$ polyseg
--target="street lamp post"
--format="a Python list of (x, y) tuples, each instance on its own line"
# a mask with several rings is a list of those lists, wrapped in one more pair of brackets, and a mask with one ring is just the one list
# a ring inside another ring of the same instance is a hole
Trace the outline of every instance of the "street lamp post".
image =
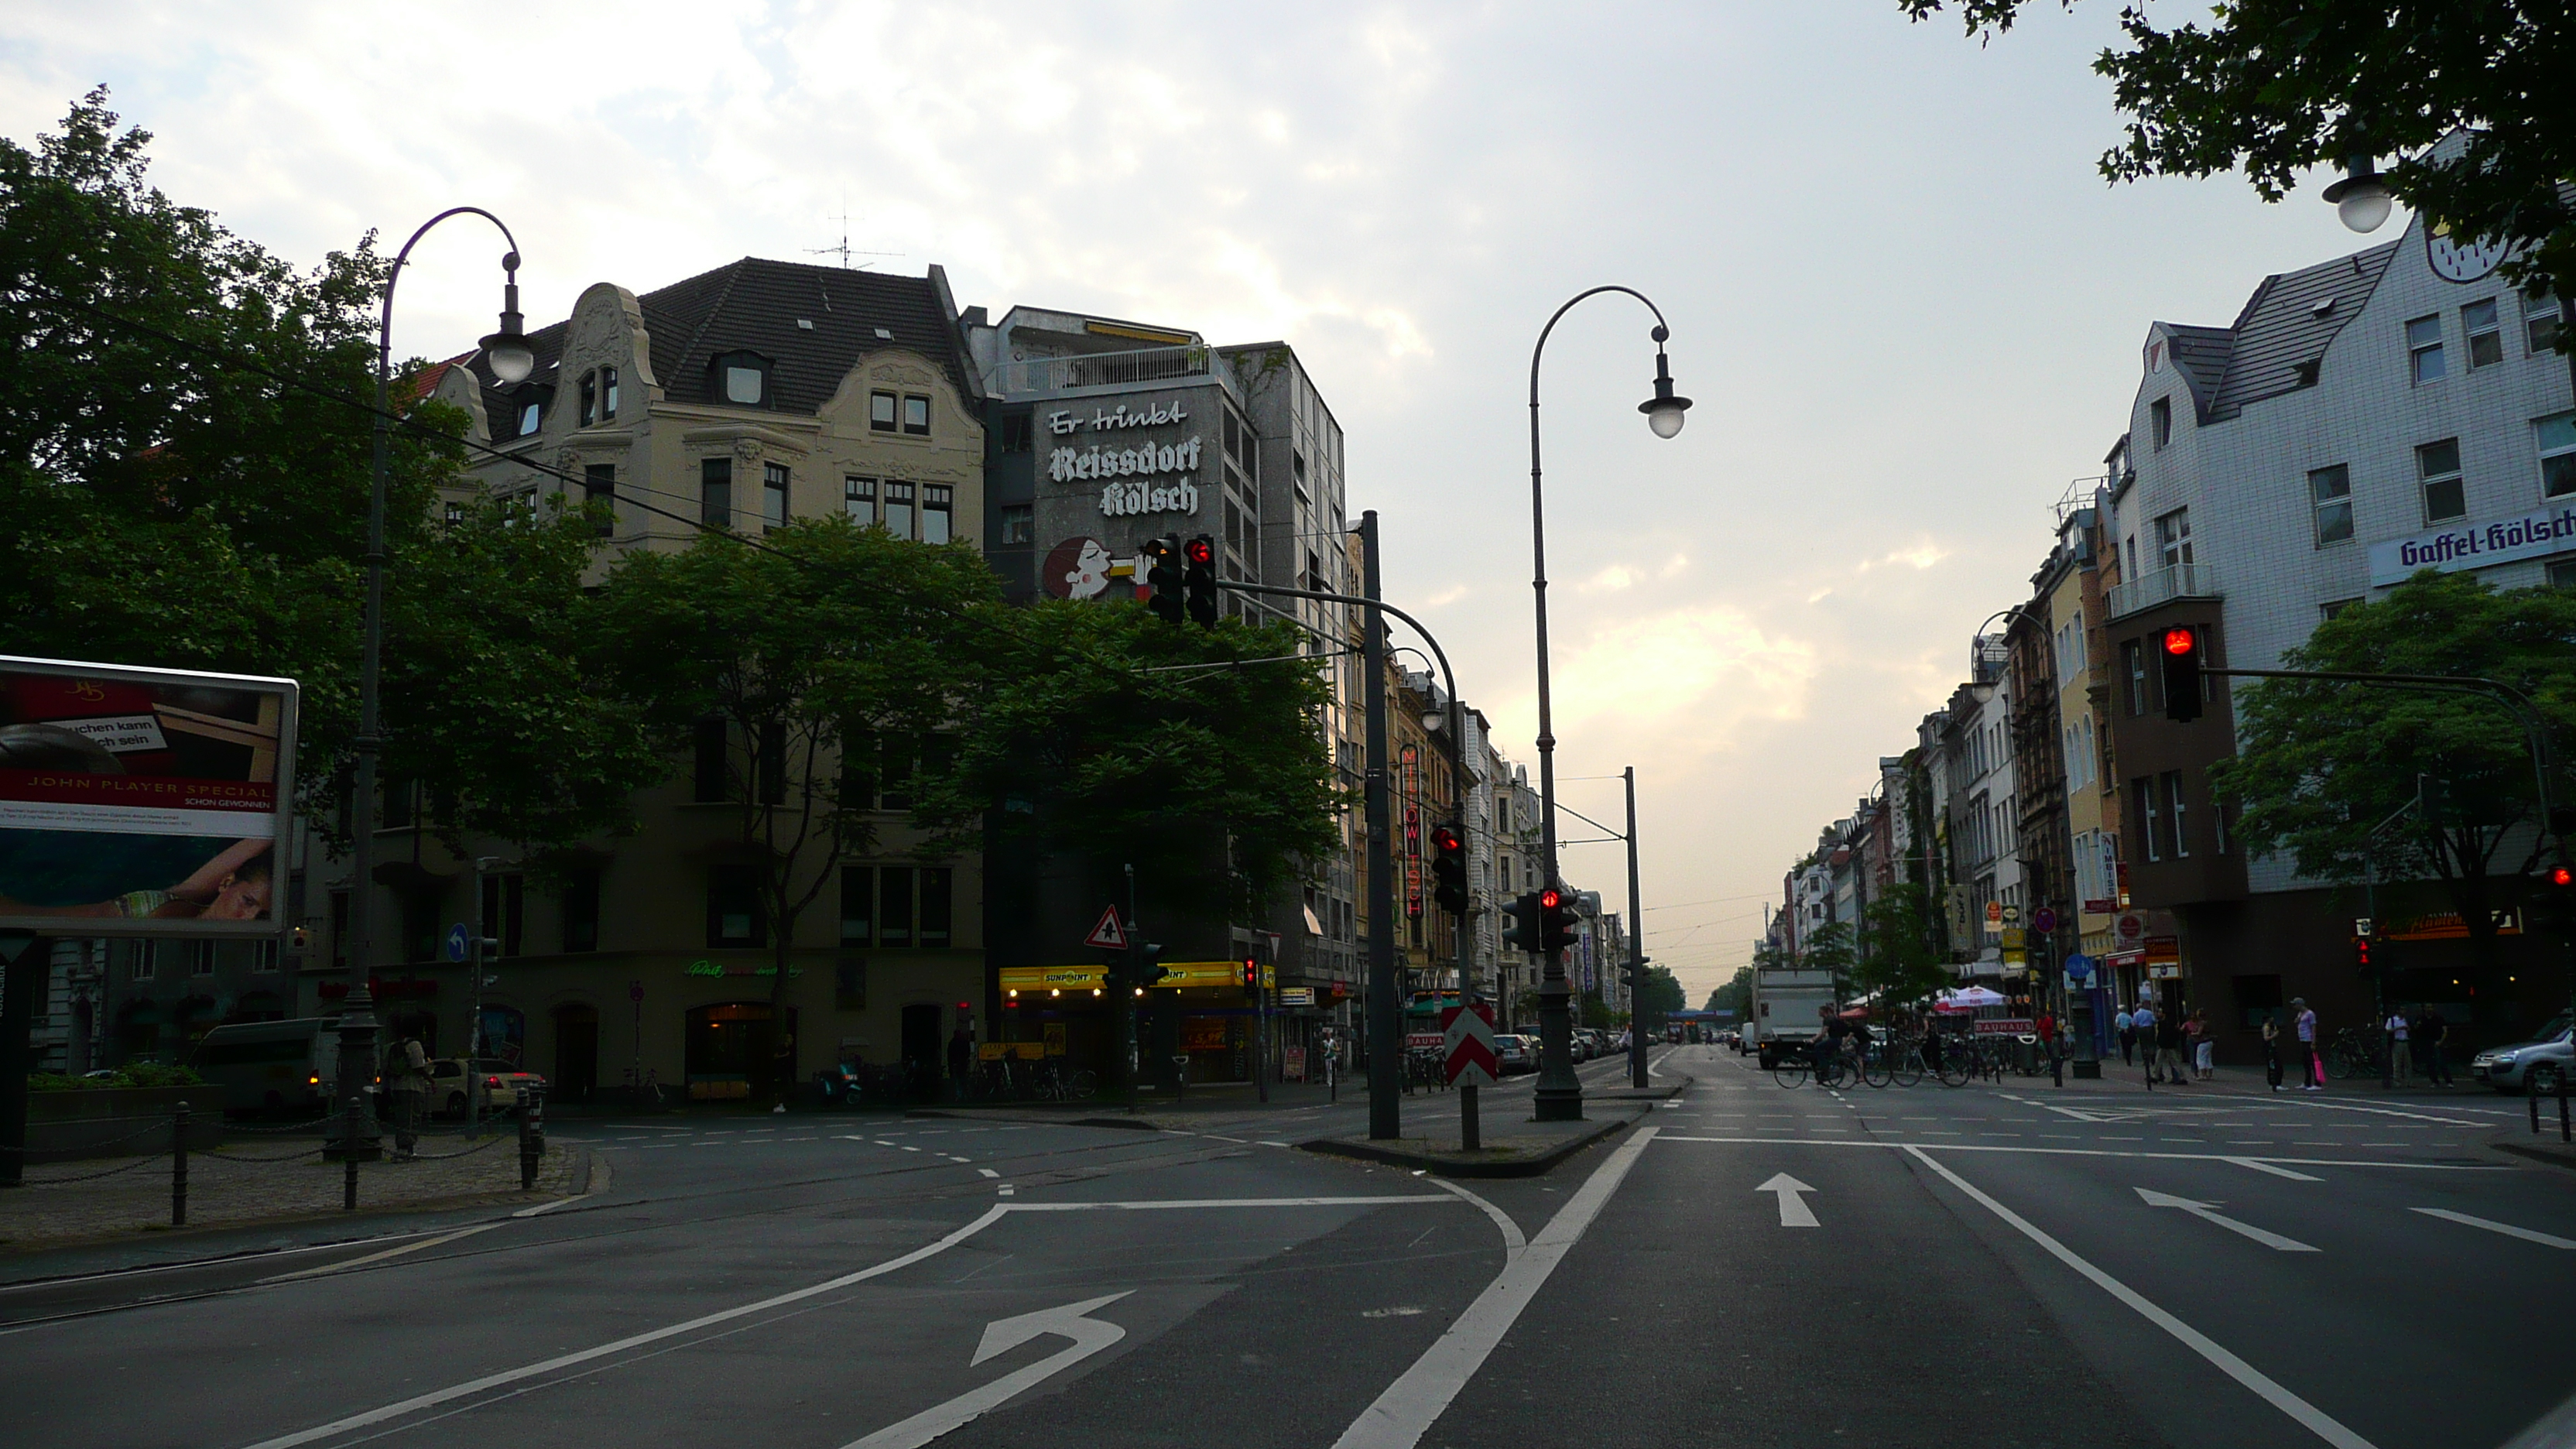
[[(390, 335), (396, 286), (414, 247), (441, 221), (465, 213), (483, 217), (501, 231), (509, 248), (504, 256), (505, 296), (497, 330), (480, 341), (493, 375), (506, 386), (526, 379), (536, 360), (524, 337), (515, 272), (521, 259), (509, 229), (489, 212), (471, 206), (450, 208), (421, 225), (398, 252), (385, 282), (376, 371), (376, 400), (367, 532), (359, 725), (352, 745), (355, 756), (352, 805), (353, 861), (346, 951), (351, 979), (344, 1010), (338, 1082), (343, 1099), (356, 1095), (374, 1076), (374, 1005), (367, 979), (373, 953), (373, 909), (377, 766), (382, 743), (380, 706), (389, 457)], [(372, 1157), (378, 1149), (371, 1125), (363, 1129), (364, 1138), (340, 1144), (341, 1153)]]
[[(1533, 350), (1529, 390), (1537, 693), (1543, 870), (1546, 883), (1561, 890), (1556, 826), (1544, 531), (1539, 378), (1545, 344), (1555, 325), (1574, 305), (1606, 291), (1627, 294), (1645, 305), (1657, 318), (1650, 335), (1657, 347), (1654, 395), (1640, 406), (1656, 436), (1669, 439), (1680, 432), (1691, 400), (1675, 395), (1664, 346), (1670, 332), (1658, 307), (1643, 294), (1625, 286), (1605, 285), (1582, 291), (1559, 307), (1544, 327)], [(1571, 1058), (1569, 988), (1560, 951), (1545, 951), (1539, 997), (1541, 1068), (1534, 1096), (1536, 1121), (1581, 1120), (1582, 1092)]]

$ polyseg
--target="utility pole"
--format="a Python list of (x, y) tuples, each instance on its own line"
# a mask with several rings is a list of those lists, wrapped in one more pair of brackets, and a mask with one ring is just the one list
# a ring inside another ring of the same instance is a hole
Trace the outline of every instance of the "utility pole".
[(1138, 994), (1137, 981), (1142, 978), (1142, 936), (1137, 921), (1137, 897), (1134, 865), (1130, 862), (1123, 867), (1127, 889), (1126, 952), (1127, 971), (1114, 972), (1110, 994), (1117, 1012), (1119, 1061), (1125, 1078), (1127, 1109), (1131, 1114), (1139, 1111), (1138, 1055), (1135, 1042), (1135, 1005)]
[(1629, 989), (1631, 1013), (1630, 1072), (1632, 1088), (1644, 1090), (1648, 1085), (1647, 1054), (1644, 1025), (1643, 990), (1645, 957), (1643, 951), (1634, 766), (1622, 768), (1626, 802), (1626, 840), (1628, 860), (1629, 914)]
[(1382, 587), (1376, 510), (1364, 511), (1359, 531), (1363, 550), (1365, 751), (1364, 816), (1369, 863), (1367, 887), (1370, 917), (1366, 1014), (1369, 1061), (1370, 1137), (1379, 1141), (1400, 1138), (1401, 1009), (1395, 963), (1393, 863), (1391, 851), (1385, 669), (1385, 630), (1379, 603)]

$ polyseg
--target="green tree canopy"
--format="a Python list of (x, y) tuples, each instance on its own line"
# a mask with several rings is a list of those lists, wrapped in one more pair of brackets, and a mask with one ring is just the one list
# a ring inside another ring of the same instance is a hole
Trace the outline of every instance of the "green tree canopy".
[(1645, 969), (1639, 995), (1637, 1015), (1647, 1029), (1658, 1028), (1671, 1013), (1687, 1009), (1687, 999), (1683, 987), (1666, 967), (1650, 964)]
[(1835, 996), (1840, 999), (1850, 995), (1857, 958), (1857, 934), (1851, 922), (1835, 920), (1824, 923), (1808, 932), (1803, 947), (1798, 953), (1797, 964), (1804, 970), (1832, 972)]
[[(148, 133), (124, 129), (95, 91), (32, 149), (0, 138), (0, 373), (0, 634), (13, 652), (107, 662), (291, 676), (302, 684), (299, 783), (308, 806), (329, 805), (355, 733), (373, 384), (373, 315), (388, 268), (368, 240), (304, 273), (148, 184)], [(568, 839), (623, 819), (626, 791), (653, 769), (628, 716), (588, 690), (568, 661), (565, 627), (596, 540), (583, 517), (467, 508), (450, 524), (435, 489), (458, 479), (464, 416), (426, 407), (391, 447), (385, 664), (386, 778), (424, 783), (437, 829), (533, 842)], [(328, 834), (337, 811), (310, 815)]]
[(1953, 980), (1933, 946), (1927, 894), (1922, 886), (1907, 881), (1890, 886), (1866, 907), (1861, 935), (1867, 946), (1852, 971), (1854, 985), (1864, 992), (1878, 992), (1886, 1004), (1910, 1004), (1926, 1000)]
[[(2239, 168), (2266, 200), (2279, 201), (2307, 168), (2375, 156), (2394, 195), (2457, 235), (2507, 240), (2522, 249), (2506, 275), (2565, 297), (2576, 294), (2576, 212), (2562, 183), (2576, 173), (2576, 38), (2566, 6), (2460, 0), (2230, 0), (2212, 7), (2213, 25), (2158, 26), (2141, 3), (2124, 5), (2118, 21), (2130, 48), (2102, 51), (2092, 67), (2114, 83), (2115, 105), (2130, 118), (2124, 143), (2104, 153), (2099, 168), (2111, 180), (2211, 175)], [(1956, 0), (1955, 9), (1971, 36), (2007, 31), (2032, 0)], [(1917, 22), (1949, 7), (1949, 0), (1897, 0)], [(2466, 150), (2452, 160), (2435, 160), (2433, 148), (2457, 131)], [(2561, 329), (2562, 348), (2576, 329)]]

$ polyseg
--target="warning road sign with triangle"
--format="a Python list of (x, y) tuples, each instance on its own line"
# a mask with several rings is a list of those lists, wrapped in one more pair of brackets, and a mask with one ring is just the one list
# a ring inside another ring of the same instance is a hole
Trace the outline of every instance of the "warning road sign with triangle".
[(1084, 941), (1085, 946), (1114, 950), (1125, 950), (1128, 945), (1128, 939), (1115, 907), (1106, 909), (1090, 934)]

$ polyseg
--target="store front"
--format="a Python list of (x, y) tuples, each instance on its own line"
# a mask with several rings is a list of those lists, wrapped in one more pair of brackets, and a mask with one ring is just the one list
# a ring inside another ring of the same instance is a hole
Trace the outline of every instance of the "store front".
[[(780, 1057), (773, 1010), (768, 1002), (729, 1002), (696, 1007), (688, 1010), (684, 1046), (687, 1097), (693, 1101), (760, 1100), (775, 1095)], [(785, 1016), (786, 1067), (790, 1084), (795, 1080), (796, 1009), (789, 1007)]]

